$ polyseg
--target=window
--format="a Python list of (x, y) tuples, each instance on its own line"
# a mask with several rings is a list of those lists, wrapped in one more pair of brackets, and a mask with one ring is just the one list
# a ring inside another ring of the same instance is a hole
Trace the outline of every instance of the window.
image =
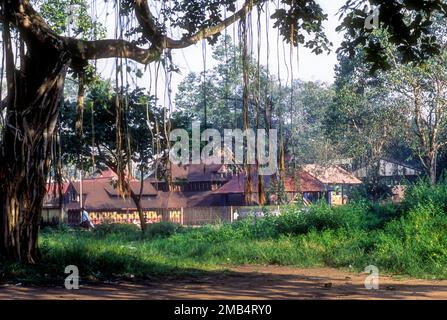
[(72, 191), (70, 191), (69, 194), (69, 199), (72, 203), (73, 202), (77, 201), (77, 197), (78, 199), (76, 192)]

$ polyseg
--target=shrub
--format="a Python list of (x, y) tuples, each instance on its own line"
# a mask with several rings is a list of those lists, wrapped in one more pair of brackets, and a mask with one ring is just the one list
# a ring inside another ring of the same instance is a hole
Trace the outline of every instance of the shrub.
[(140, 235), (142, 233), (138, 225), (132, 224), (107, 223), (101, 223), (103, 224), (96, 225), (94, 231), (93, 229), (94, 234), (98, 237), (106, 237), (112, 235), (118, 236), (118, 237), (122, 236), (126, 238), (133, 237)]
[(371, 202), (366, 204), (367, 208), (365, 212), (365, 215), (362, 221), (363, 226), (367, 229), (370, 230), (380, 229), (384, 227), (387, 222), (391, 221), (400, 217), (404, 213), (399, 205), (391, 203), (383, 203)]
[(405, 211), (409, 211), (413, 208), (421, 204), (428, 204), (430, 203), (437, 204), (438, 207), (447, 212), (447, 182), (442, 182), (436, 185), (432, 185), (428, 182), (422, 180), (408, 188), (408, 190), (406, 191), (403, 203), (403, 207)]
[(391, 222), (387, 224), (384, 230), (380, 232), (376, 250), (373, 255), (379, 265), (388, 270), (399, 273), (405, 273), (418, 276), (429, 275), (438, 275), (447, 276), (447, 217), (445, 213), (438, 204), (429, 203), (427, 204), (419, 204), (409, 212), (407, 216)]
[(365, 209), (363, 205), (359, 204), (353, 204), (345, 206), (330, 208), (327, 204), (321, 203), (312, 206), (307, 209), (291, 210), (278, 217), (277, 228), (279, 234), (294, 235), (305, 234), (312, 230), (321, 231), (330, 229), (335, 230), (341, 228), (354, 229), (358, 229), (362, 227), (362, 217), (364, 214)]
[(181, 231), (182, 230), (182, 226), (178, 224), (167, 221), (166, 221), (161, 222), (147, 225), (146, 235), (147, 237), (156, 238), (160, 237), (161, 238), (168, 237), (173, 235)]

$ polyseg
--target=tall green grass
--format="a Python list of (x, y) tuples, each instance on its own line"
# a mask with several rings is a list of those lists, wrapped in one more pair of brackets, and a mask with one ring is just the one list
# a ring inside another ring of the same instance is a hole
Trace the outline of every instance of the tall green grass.
[(364, 200), (341, 207), (329, 207), (322, 203), (306, 208), (290, 206), (280, 217), (269, 215), (263, 218), (246, 218), (235, 223), (195, 228), (186, 228), (170, 223), (151, 224), (144, 239), (138, 228), (132, 225), (103, 225), (92, 231), (76, 231), (65, 228), (43, 230), (40, 239), (42, 262), (37, 266), (29, 267), (5, 263), (0, 266), (0, 275), (4, 278), (22, 281), (58, 281), (64, 277), (63, 271), (66, 265), (77, 265), (83, 277), (89, 279), (107, 279), (115, 277), (133, 277), (171, 276), (198, 273), (244, 264), (274, 264), (304, 267), (325, 266), (362, 270), (369, 265), (376, 265), (382, 273), (392, 273), (416, 277), (437, 278), (447, 278), (447, 189), (445, 185), (435, 186), (419, 183), (410, 189), (402, 205), (372, 203)]

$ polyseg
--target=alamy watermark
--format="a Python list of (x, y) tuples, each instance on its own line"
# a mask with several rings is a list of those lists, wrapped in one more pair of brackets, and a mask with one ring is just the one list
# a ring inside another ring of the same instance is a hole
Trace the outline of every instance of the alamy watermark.
[(70, 265), (65, 268), (65, 274), (69, 274), (65, 279), (64, 285), (67, 290), (74, 290), (72, 289), (78, 290), (79, 288), (79, 270), (77, 266), (73, 265)]
[(368, 274), (364, 282), (364, 285), (367, 290), (379, 290), (379, 270), (376, 266), (372, 265), (370, 265), (365, 268), (364, 272)]
[[(224, 129), (223, 138), (219, 131), (215, 129), (207, 129), (201, 132), (199, 122), (193, 122), (192, 127), (192, 136), (190, 140), (188, 131), (184, 129), (175, 129), (170, 134), (170, 141), (175, 142), (169, 153), (169, 160), (174, 164), (180, 165), (193, 164), (233, 164), (240, 165), (244, 164), (244, 158), (247, 164), (259, 164), (258, 175), (272, 175), (276, 173), (277, 169), (278, 134), (276, 129), (257, 129), (247, 129), (243, 131), (240, 129)], [(205, 146), (201, 149), (201, 142), (206, 142)]]
[(380, 12), (378, 7), (373, 8), (369, 6), (365, 6), (364, 12), (369, 15), (366, 17), (364, 27), (367, 30), (374, 30), (379, 28), (379, 16)]

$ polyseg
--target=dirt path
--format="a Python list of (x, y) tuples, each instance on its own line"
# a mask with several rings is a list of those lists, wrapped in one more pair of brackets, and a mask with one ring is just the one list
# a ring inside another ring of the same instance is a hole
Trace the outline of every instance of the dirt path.
[(365, 274), (354, 274), (338, 270), (325, 268), (313, 269), (300, 269), (288, 267), (266, 266), (243, 266), (231, 268), (229, 272), (217, 274), (158, 282), (135, 283), (131, 282), (102, 283), (82, 285), (79, 290), (67, 290), (61, 287), (43, 288), (24, 287), (11, 285), (7, 286), (0, 286), (0, 299), (67, 299), (71, 300), (82, 299), (447, 299), (447, 281), (411, 280), (386, 277), (381, 277), (379, 290), (374, 291), (366, 290), (364, 286)]

